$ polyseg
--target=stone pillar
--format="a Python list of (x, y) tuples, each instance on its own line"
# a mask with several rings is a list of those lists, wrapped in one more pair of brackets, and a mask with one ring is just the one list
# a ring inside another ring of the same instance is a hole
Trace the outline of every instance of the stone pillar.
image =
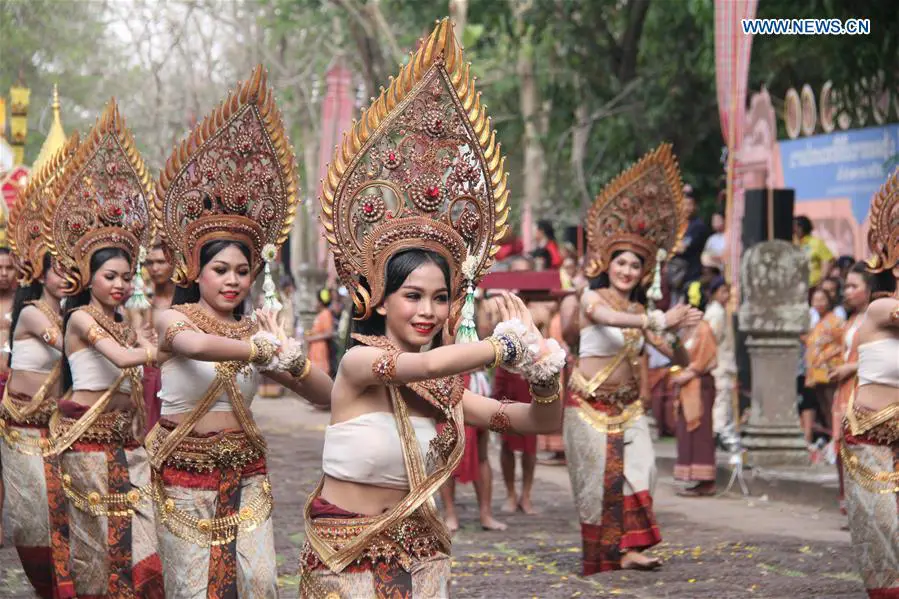
[(749, 463), (754, 466), (766, 466), (782, 464), (805, 464), (809, 458), (799, 425), (796, 408), (796, 378), (800, 355), (800, 342), (796, 336), (769, 336), (761, 335), (748, 337), (747, 345), (750, 356), (752, 373), (751, 408), (749, 423), (744, 428), (743, 444), (746, 449)]
[(803, 252), (785, 241), (775, 240), (756, 244), (745, 253), (742, 261), (741, 278), (744, 300), (739, 313), (739, 329), (749, 335), (747, 343), (751, 359), (752, 385), (752, 399), (749, 425), (744, 430), (743, 444), (747, 451), (747, 461), (751, 466), (795, 465), (806, 463), (807, 453), (796, 409), (796, 379), (799, 371), (800, 335), (808, 330), (808, 309), (807, 296), (808, 262)]

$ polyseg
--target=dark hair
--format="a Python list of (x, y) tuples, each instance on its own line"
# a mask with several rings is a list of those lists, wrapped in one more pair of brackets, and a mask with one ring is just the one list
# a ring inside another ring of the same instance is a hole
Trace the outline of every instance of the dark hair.
[(546, 237), (550, 241), (555, 241), (555, 236), (554, 227), (551, 221), (544, 219), (540, 219), (536, 225), (537, 229), (541, 231)]
[[(118, 248), (103, 248), (94, 252), (90, 259), (90, 278), (109, 260), (117, 258), (124, 258), (131, 266), (132, 258), (125, 250)], [(83, 290), (77, 294), (66, 298), (62, 335), (64, 339), (71, 316), (77, 308), (88, 305), (91, 298), (90, 284), (86, 284)], [(64, 348), (62, 360), (62, 370), (61, 377), (62, 385), (61, 389), (63, 394), (72, 387), (72, 379), (69, 361)], [(124, 319), (116, 312), (115, 317), (116, 322), (120, 322)]]
[(794, 222), (801, 230), (803, 235), (810, 235), (814, 228), (812, 223), (810, 219), (804, 215), (794, 216)]
[[(596, 290), (610, 287), (611, 285), (607, 269), (598, 276), (589, 280), (589, 285), (590, 289)], [(633, 302), (639, 303), (645, 306), (647, 303), (646, 289), (639, 283), (631, 292), (629, 299)], [(610, 256), (612, 261), (622, 254), (629, 250), (617, 250)], [(645, 267), (645, 262), (642, 257), (638, 256), (641, 266)]]
[(831, 297), (829, 293), (819, 285), (811, 288), (809, 292), (809, 304), (810, 306), (813, 302), (814, 295), (819, 292), (823, 294), (827, 300), (828, 306), (828, 312), (834, 310), (836, 303), (835, 298)]
[(543, 269), (547, 269), (552, 268), (552, 257), (549, 251), (545, 247), (541, 247), (532, 251), (531, 256), (531, 268), (536, 270), (536, 262), (539, 258), (543, 260)]
[[(28, 285), (18, 287), (15, 293), (12, 307), (8, 341), (9, 349), (9, 364), (11, 364), (15, 330), (22, 310), (28, 303), (40, 299), (43, 293), (43, 285), (36, 279)], [(43, 272), (46, 274), (51, 267), (51, 257), (49, 253), (45, 253), (43, 260)]]
[(843, 282), (841, 279), (833, 277), (827, 277), (820, 282), (821, 288), (825, 282), (829, 282), (835, 286), (835, 294), (833, 298), (832, 298), (835, 305), (840, 305), (842, 301)]
[(836, 265), (841, 269), (850, 269), (858, 264), (852, 256), (848, 255), (841, 255), (836, 261)]
[(864, 261), (854, 263), (847, 274), (859, 274), (868, 290), (869, 301), (873, 296), (873, 290), (875, 282), (875, 276), (869, 271)]
[(711, 280), (708, 286), (708, 293), (710, 296), (714, 294), (722, 287), (727, 285), (726, 279), (722, 276), (718, 276)]
[[(451, 302), (455, 299), (452, 295), (451, 278), (450, 268), (445, 258), (439, 254), (430, 250), (414, 249), (407, 249), (397, 253), (389, 259), (385, 268), (385, 283), (384, 298), (394, 293), (400, 288), (411, 273), (422, 265), (430, 263), (435, 265), (442, 271)], [(353, 332), (365, 335), (384, 335), (386, 331), (386, 318), (374, 311), (367, 320), (353, 322)], [(434, 341), (434, 345), (439, 347), (442, 337), (438, 334)], [(367, 281), (362, 280), (367, 286)]]
[(872, 275), (871, 292), (872, 290), (872, 299), (876, 299), (892, 295), (896, 290), (897, 286), (897, 282), (892, 273), (892, 269), (888, 269)]
[[(237, 247), (252, 266), (252, 259), (250, 250), (244, 243), (234, 240), (223, 239), (206, 243), (201, 249), (199, 259), (200, 269), (204, 268), (215, 256), (228, 247)], [(198, 282), (194, 281), (185, 287), (177, 286), (173, 294), (172, 306), (198, 303), (201, 297)], [(245, 314), (245, 305), (238, 305), (232, 314), (239, 320)]]

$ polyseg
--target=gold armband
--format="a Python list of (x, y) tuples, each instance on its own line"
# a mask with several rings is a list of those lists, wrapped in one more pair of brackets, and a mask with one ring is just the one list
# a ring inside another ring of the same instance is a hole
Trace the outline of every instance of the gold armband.
[(395, 376), (397, 358), (401, 352), (397, 350), (388, 350), (381, 354), (377, 360), (372, 364), (372, 373), (376, 378), (386, 385), (392, 384)]
[(176, 321), (169, 326), (166, 330), (164, 338), (164, 347), (171, 348), (174, 338), (181, 332), (188, 330), (194, 330), (193, 325), (186, 321)]
[(58, 328), (54, 327), (48, 327), (41, 335), (42, 340), (48, 345), (55, 346), (59, 340), (60, 332)]
[(490, 418), (488, 426), (489, 430), (498, 433), (503, 434), (507, 432), (511, 429), (511, 422), (509, 416), (504, 413), (506, 408), (512, 401), (504, 398), (500, 403), (500, 407)]
[(894, 324), (899, 323), (899, 307), (896, 307), (890, 314), (890, 322)]
[(109, 333), (102, 327), (97, 324), (91, 324), (87, 332), (87, 340), (90, 345), (94, 345), (101, 340), (110, 337)]
[(145, 349), (147, 356), (146, 365), (151, 366), (155, 366), (156, 358), (155, 352), (153, 348), (148, 345)]

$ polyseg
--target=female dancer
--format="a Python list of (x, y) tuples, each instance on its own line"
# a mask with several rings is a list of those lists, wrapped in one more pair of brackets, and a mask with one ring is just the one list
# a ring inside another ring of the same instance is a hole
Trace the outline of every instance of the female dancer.
[[(324, 477), (305, 507), (307, 543), (301, 555), (300, 594), (305, 597), (413, 596), (448, 597), (451, 539), (432, 498), (458, 465), (464, 447), (464, 423), (497, 431), (549, 432), (560, 419), (558, 376), (565, 357), (558, 345), (543, 340), (533, 327), (528, 312), (518, 299), (503, 295), (499, 308), (502, 321), (488, 340), (475, 342), (472, 290), (489, 265), (504, 231), (509, 208), (501, 157), (448, 20), (442, 20), (390, 86), (363, 115), (337, 151), (322, 190), (322, 220), (340, 276), (353, 294), (357, 312), (353, 347), (341, 360), (332, 395), (331, 424), (326, 431), (323, 458)], [(502, 403), (464, 390), (461, 374), (490, 364), (524, 372), (536, 399), (531, 405)], [(448, 335), (456, 334), (456, 345), (442, 345), (444, 326)], [(438, 434), (437, 422), (446, 424)]]
[[(266, 469), (266, 445), (248, 409), (259, 386), (259, 372), (319, 405), (329, 403), (332, 380), (308, 361), (298, 342), (284, 337), (271, 309), (257, 313), (258, 319), (243, 314), (244, 303), (264, 263), (275, 259), (278, 246), (286, 239), (297, 203), (296, 166), (261, 65), (246, 82), (223, 102), (171, 155), (158, 183), (154, 206), (159, 216), (164, 251), (175, 267), (176, 290), (172, 309), (163, 312), (156, 321), (161, 361), (161, 419), (146, 439), (152, 465), (160, 550), (168, 598), (219, 597), (277, 597), (277, 571), (271, 515), (272, 495)], [(264, 288), (275, 289), (267, 274)]]
[(829, 372), (829, 381), (837, 386), (834, 398), (832, 414), (834, 448), (837, 458), (837, 466), (839, 478), (839, 499), (841, 512), (846, 515), (845, 499), (844, 470), (840, 456), (840, 441), (842, 437), (843, 420), (849, 400), (857, 384), (858, 356), (858, 329), (864, 323), (867, 309), (871, 300), (873, 277), (864, 262), (858, 262), (852, 267), (847, 275), (844, 293), (844, 303), (849, 315), (842, 332), (842, 363)]
[(666, 312), (645, 310), (642, 285), (656, 277), (653, 287), (658, 283), (658, 257), (672, 249), (687, 227), (681, 180), (670, 145), (664, 144), (619, 176), (602, 191), (588, 213), (588, 276), (599, 277), (581, 299), (579, 359), (569, 385), (570, 397), (564, 417), (563, 429), (569, 472), (582, 525), (584, 575), (621, 568), (652, 569), (661, 563), (639, 553), (662, 540), (652, 509), (652, 495), (655, 479), (654, 454), (640, 389), (649, 387), (641, 375), (645, 341), (650, 342), (685, 367), (690, 359), (673, 337), (670, 342), (676, 351), (658, 337), (662, 330), (694, 325), (701, 317), (701, 313), (683, 304)]
[(156, 348), (125, 324), (120, 313), (130, 290), (139, 248), (151, 240), (153, 227), (148, 208), (149, 177), (116, 105), (112, 100), (54, 188), (48, 236), (49, 248), (65, 281), (67, 297), (63, 329), (62, 397), (50, 422), (51, 442), (59, 460), (67, 506), (54, 506), (51, 525), (56, 572), (69, 570), (75, 587), (66, 590), (80, 597), (163, 597), (161, 567), (156, 551), (156, 535), (150, 495), (150, 470), (141, 440), (145, 430), (141, 366), (155, 362)]
[(858, 333), (858, 387), (847, 408), (841, 452), (842, 462), (846, 472), (845, 491), (853, 549), (863, 581), (871, 598), (899, 597), (899, 510), (897, 500), (899, 489), (899, 349), (899, 226), (899, 169), (897, 169), (873, 199), (870, 213), (869, 246), (874, 255), (869, 264), (873, 272), (878, 273), (879, 291), (891, 294), (871, 302)]
[(62, 322), (60, 311), (63, 281), (54, 269), (44, 238), (48, 187), (61, 173), (77, 148), (78, 138), (76, 133), (29, 182), (11, 211), (9, 225), (10, 241), (19, 275), (19, 285), (13, 307), (10, 342), (11, 353), (10, 376), (0, 407), (0, 452), (4, 464), (3, 475), (8, 493), (11, 534), (26, 575), (39, 596), (52, 599), (58, 581), (54, 575), (51, 562), (50, 505), (60, 506), (64, 504), (56, 460), (51, 456), (48, 423), (59, 395), (60, 362), (62, 345)]

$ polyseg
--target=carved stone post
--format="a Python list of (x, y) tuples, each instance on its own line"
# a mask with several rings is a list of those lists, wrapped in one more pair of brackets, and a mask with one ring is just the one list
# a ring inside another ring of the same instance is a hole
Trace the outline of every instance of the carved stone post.
[(749, 335), (747, 342), (751, 361), (752, 377), (752, 400), (749, 424), (745, 428), (743, 443), (747, 451), (747, 461), (754, 466), (786, 465), (807, 463), (807, 451), (800, 427), (796, 407), (796, 383), (800, 354), (800, 335), (808, 330), (808, 306), (807, 297), (808, 263), (804, 253), (784, 240), (761, 242), (749, 249), (742, 258), (741, 278), (744, 300), (739, 313), (739, 329)]

